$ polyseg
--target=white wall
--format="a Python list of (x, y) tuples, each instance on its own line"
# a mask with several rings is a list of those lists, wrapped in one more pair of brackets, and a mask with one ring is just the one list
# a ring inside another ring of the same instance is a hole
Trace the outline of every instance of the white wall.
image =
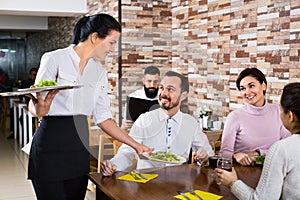
[(4, 30), (47, 30), (48, 28), (48, 17), (44, 16), (40, 17), (36, 16), (16, 16), (0, 15), (0, 31), (1, 29)]
[(0, 15), (24, 15), (29, 16), (27, 15), (36, 16), (76, 16), (82, 14), (88, 13), (87, 4), (87, 0), (0, 0)]
[(48, 21), (47, 16), (66, 16), (64, 17), (72, 16), (76, 16), (88, 13), (87, 4), (87, 0), (0, 0), (0, 30), (48, 30)]

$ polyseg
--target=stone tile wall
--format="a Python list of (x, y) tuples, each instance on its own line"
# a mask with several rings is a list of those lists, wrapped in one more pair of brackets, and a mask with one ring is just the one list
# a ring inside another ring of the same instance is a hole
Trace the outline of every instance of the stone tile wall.
[[(118, 103), (119, 94), (118, 89), (119, 81), (122, 85), (122, 99), (124, 108), (125, 98), (129, 93), (142, 86), (141, 80), (143, 69), (150, 65), (160, 66), (163, 75), (167, 70), (175, 70), (187, 76), (189, 80), (191, 89), (188, 104), (189, 109), (192, 113), (198, 106), (207, 106), (212, 108), (216, 119), (224, 120), (229, 112), (243, 105), (242, 99), (235, 87), (235, 81), (239, 72), (247, 67), (257, 67), (262, 70), (267, 77), (268, 84), (267, 97), (269, 102), (278, 103), (283, 86), (289, 82), (300, 81), (300, 0), (294, 0), (201, 0), (189, 0), (185, 1), (177, 0), (124, 0), (122, 4), (122, 70), (123, 76), (121, 80), (118, 79), (118, 55), (116, 54), (110, 57), (107, 64), (109, 72), (110, 94), (112, 105), (112, 111), (117, 121), (119, 116)], [(74, 20), (56, 21), (50, 18), (53, 29), (50, 34), (44, 35), (40, 41), (45, 41), (45, 50), (68, 45), (69, 40)], [(89, 14), (102, 12), (109, 13), (118, 19), (118, 0), (88, 0)]]
[(46, 52), (61, 48), (67, 47), (71, 41), (73, 28), (78, 18), (74, 17), (48, 17), (48, 31), (32, 32), (27, 32), (26, 47), (26, 65), (29, 69), (32, 67), (38, 67), (42, 55)]
[[(218, 119), (224, 120), (229, 112), (243, 105), (242, 99), (235, 87), (235, 81), (239, 72), (245, 68), (250, 67), (257, 67), (262, 70), (267, 77), (268, 84), (267, 97), (268, 101), (274, 103), (278, 103), (280, 96), (281, 90), (286, 83), (294, 81), (300, 81), (299, 66), (300, 40), (299, 41), (300, 22), (300, 2), (279, 0), (275, 1), (243, 1), (239, 0), (205, 1), (184, 1), (184, 5), (179, 1), (172, 1), (172, 44), (176, 43), (180, 46), (172, 46), (172, 59), (177, 62), (172, 62), (172, 68), (186, 68), (191, 86), (191, 91), (189, 101), (189, 108), (194, 111), (196, 107), (203, 105), (211, 107), (216, 115)], [(180, 33), (176, 35), (173, 33)]]
[[(191, 89), (188, 104), (189, 109), (192, 113), (199, 105), (213, 108), (215, 119), (224, 120), (229, 112), (243, 105), (242, 99), (235, 87), (235, 81), (239, 72), (247, 67), (257, 67), (262, 70), (267, 77), (268, 83), (267, 98), (269, 102), (278, 103), (280, 98), (281, 90), (286, 83), (294, 81), (300, 81), (300, 67), (299, 63), (300, 45), (300, 2), (296, 0), (287, 1), (283, 0), (268, 0), (264, 1), (256, 0), (224, 0), (220, 1), (214, 0), (190, 0), (186, 1), (176, 0), (127, 0), (122, 2), (122, 70), (123, 74), (122, 81), (122, 95), (123, 105), (127, 95), (142, 85), (141, 80), (143, 69), (150, 65), (160, 66), (163, 75), (167, 70), (174, 70), (186, 75), (189, 79)], [(97, 2), (93, 3), (93, 10), (115, 11), (116, 1), (113, 7), (110, 1)], [(113, 106), (117, 106), (116, 88), (112, 85)], [(117, 66), (112, 66), (112, 72), (116, 72)]]

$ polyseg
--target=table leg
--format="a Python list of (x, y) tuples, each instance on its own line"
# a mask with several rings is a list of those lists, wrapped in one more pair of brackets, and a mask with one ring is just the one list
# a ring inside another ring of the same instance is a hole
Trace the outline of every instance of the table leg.
[(96, 200), (111, 200), (111, 198), (110, 198), (101, 190), (97, 187), (96, 188)]
[(13, 120), (14, 126), (14, 139), (17, 139), (17, 126), (18, 128), (17, 123), (18, 122), (17, 115), (17, 107), (14, 103), (13, 109), (14, 121)]
[(29, 134), (29, 141), (31, 141), (33, 136), (32, 120), (33, 117), (28, 111), (28, 128), (29, 132), (28, 130)]
[(27, 115), (25, 111), (25, 109), (23, 109), (23, 127), (24, 141), (25, 146), (28, 142), (28, 140), (27, 136), (28, 134), (27, 132), (28, 128), (27, 130), (28, 125), (27, 120)]

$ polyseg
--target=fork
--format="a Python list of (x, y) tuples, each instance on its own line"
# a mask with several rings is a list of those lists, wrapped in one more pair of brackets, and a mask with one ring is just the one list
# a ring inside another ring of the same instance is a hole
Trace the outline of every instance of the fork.
[(183, 196), (186, 200), (190, 200), (190, 199), (184, 192), (178, 191), (177, 192), (177, 193)]
[(140, 180), (140, 178), (132, 171), (131, 170), (130, 175), (136, 180)]
[(199, 200), (203, 200), (200, 195), (197, 194), (194, 190), (190, 190), (189, 193), (197, 197), (198, 197)]
[(148, 180), (144, 175), (136, 170), (134, 170), (133, 173), (139, 176), (139, 177), (145, 179), (143, 180)]

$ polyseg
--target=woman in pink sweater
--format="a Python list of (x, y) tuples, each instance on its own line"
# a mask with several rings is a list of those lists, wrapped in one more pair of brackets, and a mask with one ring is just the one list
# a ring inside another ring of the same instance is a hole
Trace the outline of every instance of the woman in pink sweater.
[(236, 81), (236, 85), (242, 96), (244, 101), (246, 104), (242, 107), (230, 113), (227, 118), (222, 135), (222, 144), (220, 152), (221, 156), (233, 158), (237, 162), (245, 166), (251, 165), (253, 161), (251, 157), (265, 154), (273, 143), (286, 137), (290, 136), (290, 132), (284, 127), (280, 119), (280, 105), (268, 103), (265, 97), (267, 86), (267, 82), (263, 73), (258, 68), (245, 68), (239, 75)]
[(280, 102), (281, 106), (281, 119), (284, 125), (292, 134), (292, 136), (274, 143), (268, 151), (264, 162), (261, 176), (256, 188), (252, 188), (241, 180), (238, 180), (238, 176), (233, 166), (232, 172), (216, 168), (215, 170), (219, 179), (223, 185), (227, 186), (236, 197), (241, 200), (245, 199), (250, 200), (260, 200), (265, 199), (272, 200), (279, 199), (283, 200), (292, 199), (290, 200), (300, 199), (300, 158), (300, 147), (299, 149), (300, 138), (300, 82), (294, 82), (296, 83), (291, 83), (285, 86), (283, 90)]

